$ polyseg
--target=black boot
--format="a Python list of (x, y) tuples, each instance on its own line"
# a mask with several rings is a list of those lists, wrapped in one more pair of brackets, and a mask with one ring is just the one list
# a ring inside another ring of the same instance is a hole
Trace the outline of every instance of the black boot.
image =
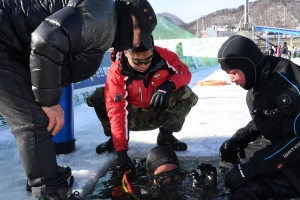
[(159, 129), (160, 131), (157, 138), (157, 145), (169, 146), (170, 147), (174, 150), (177, 151), (183, 151), (187, 150), (187, 145), (183, 142), (182, 142), (173, 136), (173, 132), (167, 130), (161, 127)]
[(74, 177), (72, 176), (71, 176), (69, 185), (66, 182), (66, 186), (58, 189), (56, 192), (48, 194), (41, 198), (38, 199), (41, 200), (81, 200), (83, 199), (79, 196), (79, 192), (75, 191), (76, 192), (72, 193), (72, 189), (74, 181)]
[(112, 138), (110, 136), (109, 140), (103, 143), (102, 143), (96, 147), (96, 151), (99, 155), (100, 154), (107, 151), (107, 152), (111, 152), (115, 151), (113, 144)]
[(94, 105), (91, 98), (93, 97), (89, 96), (86, 100), (87, 105), (90, 107), (94, 107)]
[[(71, 168), (67, 166), (59, 166), (59, 169), (60, 173), (65, 175), (66, 179), (67, 179), (72, 175)], [(27, 179), (26, 190), (30, 192), (32, 191), (31, 187), (28, 182), (28, 181)]]

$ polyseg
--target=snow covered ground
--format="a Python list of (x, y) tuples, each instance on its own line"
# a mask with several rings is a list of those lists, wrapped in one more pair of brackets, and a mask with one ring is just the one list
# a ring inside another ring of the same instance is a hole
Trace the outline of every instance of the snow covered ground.
[[(219, 147), (225, 139), (229, 138), (237, 129), (245, 126), (250, 119), (245, 101), (246, 91), (238, 86), (229, 83), (228, 76), (218, 65), (192, 74), (192, 78), (190, 86), (199, 97), (199, 101), (193, 108), (187, 117), (181, 132), (173, 134), (179, 139), (187, 143), (189, 149), (184, 152), (177, 152), (178, 157), (193, 156), (191, 157), (206, 156), (217, 156)], [(107, 140), (100, 123), (98, 120), (93, 108), (88, 107), (85, 103), (75, 106), (74, 113), (74, 123), (76, 146), (76, 150), (69, 154), (57, 156), (58, 164), (71, 166), (74, 177), (75, 177), (74, 190), (78, 190), (83, 198), (93, 190), (95, 184), (101, 175), (105, 172), (108, 167), (116, 161), (116, 154), (112, 153), (96, 154), (95, 149), (98, 144)], [(28, 200), (32, 199), (30, 193), (25, 190), (26, 179), (20, 159), (15, 140), (13, 136), (10, 132), (8, 126), (0, 127), (0, 192), (2, 199), (19, 200)], [(145, 157), (150, 149), (156, 145), (156, 141), (158, 130), (134, 132), (130, 132), (130, 149), (128, 153), (131, 158), (140, 156)], [(201, 86), (196, 83), (204, 79), (209, 80), (223, 80), (228, 81), (228, 85), (220, 86)]]

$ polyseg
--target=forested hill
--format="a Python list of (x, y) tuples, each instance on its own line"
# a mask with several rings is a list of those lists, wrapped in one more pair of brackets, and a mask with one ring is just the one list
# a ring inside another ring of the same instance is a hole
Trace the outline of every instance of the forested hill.
[[(249, 2), (249, 10), (250, 20), (253, 25), (260, 26), (264, 26), (277, 27), (282, 28), (295, 29), (300, 26), (300, 1), (294, 0), (258, 0), (253, 2)], [(157, 13), (158, 16), (163, 18), (173, 23), (183, 29), (195, 35), (196, 35), (197, 31), (197, 21), (198, 19), (198, 31), (200, 38), (200, 31), (208, 27), (215, 26), (222, 26), (227, 25), (231, 26), (238, 27), (240, 22), (242, 26), (244, 21), (243, 21), (242, 17), (244, 14), (244, 4), (236, 8), (226, 8), (222, 9), (201, 17), (201, 13), (199, 13), (199, 18), (193, 21), (189, 23), (183, 22), (180, 18), (175, 15), (171, 13)]]

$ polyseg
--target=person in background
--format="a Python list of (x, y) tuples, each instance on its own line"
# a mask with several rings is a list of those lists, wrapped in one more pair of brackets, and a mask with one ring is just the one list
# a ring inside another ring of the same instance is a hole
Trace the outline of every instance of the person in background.
[(271, 45), (270, 47), (269, 45), (268, 55), (273, 56), (274, 56), (274, 50)]
[(176, 51), (175, 51), (178, 56), (183, 56), (183, 51), (182, 42), (179, 42), (176, 46)]
[(271, 46), (274, 52), (274, 57), (276, 53), (276, 47), (275, 46)]
[[(0, 40), (0, 112), (7, 122), (18, 144), (18, 148), (25, 173), (28, 179), (28, 186), (32, 192), (32, 197), (47, 200), (56, 200), (77, 199), (81, 198), (76, 194), (72, 194), (72, 188), (74, 179), (69, 170), (66, 175), (57, 164), (55, 147), (52, 137), (56, 135), (64, 124), (64, 112), (59, 103), (63, 87), (88, 78), (95, 73), (99, 67), (106, 50), (113, 46), (118, 52), (142, 44), (147, 47), (152, 47), (151, 33), (154, 29), (157, 23), (154, 11), (147, 0), (78, 0), (66, 1), (62, 0), (42, 1), (33, 0), (29, 1), (17, 0), (13, 1), (1, 0), (0, 7), (0, 23), (1, 27)], [(139, 28), (133, 21), (139, 20)], [(68, 176), (72, 177), (67, 181)]]
[(286, 42), (283, 42), (281, 48), (281, 54), (287, 54), (288, 52), (288, 47)]
[(291, 51), (289, 51), (288, 47), (286, 42), (283, 42), (281, 49), (281, 56), (288, 59), (291, 59)]
[(277, 57), (281, 57), (281, 47), (278, 45), (276, 48), (275, 56)]
[(95, 111), (103, 127), (105, 135), (109, 137), (109, 140), (97, 146), (96, 152), (100, 154), (106, 151), (110, 152), (116, 151), (118, 156), (117, 161), (117, 166), (121, 171), (134, 170), (133, 165), (127, 154), (129, 138), (129, 130), (136, 131), (153, 130), (159, 128), (157, 140), (158, 145), (170, 146), (173, 150), (180, 151), (186, 151), (187, 145), (176, 138), (172, 133), (180, 131), (184, 123), (185, 118), (193, 106), (197, 103), (198, 99), (197, 95), (188, 87), (191, 77), (188, 67), (182, 63), (177, 55), (167, 49), (156, 46), (153, 43), (153, 48), (149, 49), (141, 45), (140, 47), (127, 50), (120, 52), (114, 51), (111, 55), (113, 63), (109, 69), (106, 82), (105, 87), (97, 88), (93, 94), (87, 98), (87, 104), (95, 109)]
[(297, 47), (293, 46), (292, 49), (291, 54), (291, 58), (296, 58), (296, 53)]
[(249, 199), (253, 200), (264, 199), (282, 199), (295, 198), (300, 196), (300, 174), (299, 170), (300, 164), (299, 149), (300, 139), (300, 124), (299, 117), (300, 97), (299, 93), (300, 81), (300, 77), (295, 75), (300, 73), (300, 67), (292, 62), (283, 58), (263, 55), (258, 47), (251, 39), (237, 35), (229, 38), (223, 43), (218, 53), (218, 61), (222, 69), (229, 75), (231, 81), (247, 91), (246, 102), (252, 119), (245, 127), (238, 129), (234, 135), (223, 143), (220, 148), (220, 157), (221, 161), (219, 166), (221, 170), (228, 171), (225, 176), (225, 185), (229, 188), (232, 193), (231, 199)]

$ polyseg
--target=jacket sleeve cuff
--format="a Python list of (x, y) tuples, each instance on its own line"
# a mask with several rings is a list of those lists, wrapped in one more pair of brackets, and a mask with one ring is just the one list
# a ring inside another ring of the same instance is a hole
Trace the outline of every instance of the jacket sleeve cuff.
[(117, 152), (122, 151), (128, 151), (129, 147), (128, 148), (128, 143), (127, 142), (125, 143), (116, 143), (114, 142), (115, 151)]
[(56, 88), (52, 89), (41, 89), (37, 88), (34, 86), (32, 86), (32, 89), (35, 97), (35, 101), (36, 101), (38, 105), (46, 107), (50, 107), (59, 104), (60, 99), (62, 94), (62, 87), (60, 86)]

